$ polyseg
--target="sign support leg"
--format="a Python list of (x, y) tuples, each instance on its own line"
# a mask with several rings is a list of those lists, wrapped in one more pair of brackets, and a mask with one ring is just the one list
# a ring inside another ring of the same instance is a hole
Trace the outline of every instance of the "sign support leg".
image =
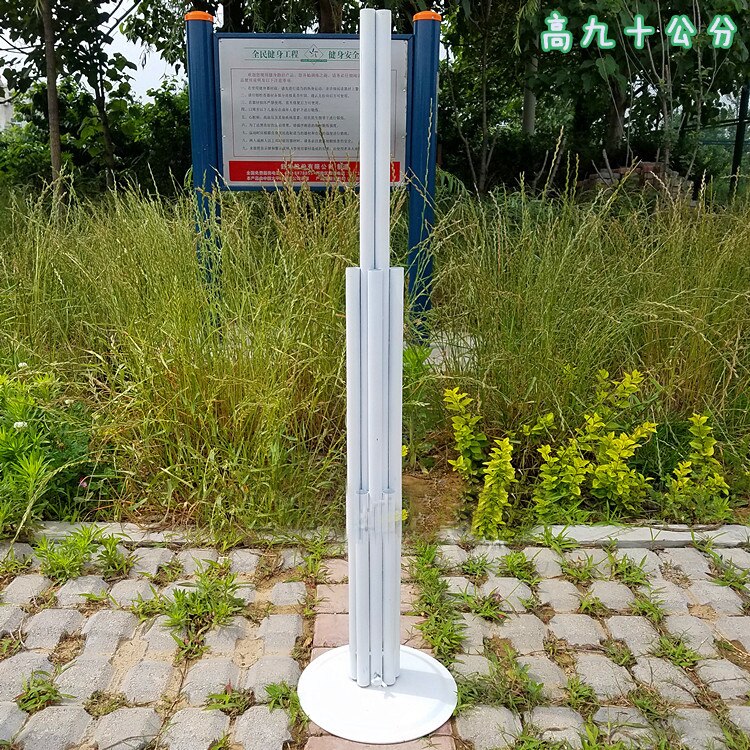
[(426, 335), (424, 318), (431, 308), (431, 294), (433, 270), (433, 261), (430, 245), (430, 237), (434, 224), (435, 215), (434, 208), (437, 144), (438, 74), (441, 16), (431, 11), (417, 13), (414, 20), (413, 68), (410, 108), (410, 163), (408, 171), (409, 187), (409, 223), (408, 286), (411, 317), (421, 338)]
[(347, 527), (349, 558), (349, 645), (329, 651), (311, 663), (300, 677), (298, 691), (302, 708), (313, 721), (332, 734), (357, 742), (380, 744), (404, 742), (429, 734), (450, 718), (456, 705), (456, 684), (449, 672), (428, 654), (400, 645), (401, 475), (403, 323), (404, 269), (390, 267), (391, 67), (391, 11), (361, 11), (360, 82), (361, 115), (360, 184), (360, 267), (346, 270), (347, 334)]
[(216, 79), (214, 69), (213, 18), (210, 14), (199, 11), (192, 11), (186, 14), (187, 40), (187, 60), (193, 176), (193, 183), (196, 201), (197, 258), (208, 290), (214, 292), (220, 273), (220, 242), (218, 234), (218, 226), (220, 222), (220, 208), (217, 200), (218, 188), (218, 137), (215, 106), (216, 98)]

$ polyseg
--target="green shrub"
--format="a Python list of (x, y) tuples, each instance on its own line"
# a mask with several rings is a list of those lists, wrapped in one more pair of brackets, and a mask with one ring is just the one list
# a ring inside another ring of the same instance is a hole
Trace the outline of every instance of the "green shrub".
[(82, 402), (63, 398), (62, 386), (53, 375), (32, 372), (26, 363), (21, 362), (12, 374), (0, 372), (0, 536), (19, 529), (24, 521), (52, 518), (76, 521), (93, 513), (95, 506), (93, 497), (100, 498), (107, 486), (108, 470), (98, 464), (90, 452), (91, 432), (91, 418)]
[(473, 516), (472, 525), (472, 530), (475, 535), (490, 539), (495, 539), (499, 537), (500, 529), (506, 523), (504, 515), (510, 503), (508, 489), (515, 480), (515, 471), (512, 464), (512, 447), (508, 437), (501, 440), (495, 440), (495, 444), (491, 450), (489, 459), (485, 464), (484, 483), (479, 493), (478, 504)]

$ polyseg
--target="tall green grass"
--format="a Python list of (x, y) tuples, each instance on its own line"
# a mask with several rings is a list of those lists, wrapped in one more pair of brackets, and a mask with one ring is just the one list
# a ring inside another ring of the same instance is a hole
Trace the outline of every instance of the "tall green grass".
[[(12, 199), (0, 218), (0, 364), (11, 370), (18, 361), (59, 374), (95, 410), (96, 441), (111, 456), (123, 484), (114, 508), (122, 516), (169, 522), (195, 521), (220, 533), (272, 526), (302, 527), (342, 521), (345, 391), (343, 269), (357, 261), (357, 196), (347, 190), (324, 198), (304, 192), (265, 196), (223, 195), (222, 261), (215, 295), (206, 290), (195, 257), (194, 212), (189, 197), (171, 203), (125, 191), (94, 202), (74, 199), (54, 220), (41, 199)], [(435, 338), (446, 343), (446, 363), (435, 375), (433, 395), (437, 403), (443, 386), (458, 385), (481, 398), (481, 410), (493, 430), (504, 432), (551, 409), (566, 423), (579, 415), (601, 367), (615, 374), (635, 366), (648, 372), (662, 389), (654, 408), (660, 421), (678, 422), (695, 409), (712, 411), (720, 433), (738, 447), (748, 431), (748, 346), (750, 342), (750, 207), (741, 203), (726, 211), (665, 205), (656, 209), (623, 201), (584, 203), (499, 194), (485, 202), (459, 194), (443, 198), (436, 234)], [(402, 258), (403, 215), (396, 197), (396, 257)]]

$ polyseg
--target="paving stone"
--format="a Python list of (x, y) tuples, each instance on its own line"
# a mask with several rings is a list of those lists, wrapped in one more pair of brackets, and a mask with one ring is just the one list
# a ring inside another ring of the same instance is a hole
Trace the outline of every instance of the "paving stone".
[(232, 550), (229, 556), (231, 567), (231, 571), (237, 574), (242, 574), (251, 575), (255, 572), (260, 556), (258, 553), (243, 549)]
[(104, 716), (98, 721), (93, 733), (93, 740), (100, 750), (143, 750), (158, 734), (162, 723), (161, 719), (152, 708), (120, 708), (111, 713)]
[(239, 681), (239, 668), (228, 658), (203, 658), (194, 664), (188, 672), (183, 688), (183, 692), (191, 705), (203, 705), (209, 694), (221, 692), (228, 683), (236, 687)]
[(547, 578), (556, 578), (562, 575), (560, 556), (552, 549), (541, 547), (528, 547), (523, 550), (525, 557), (533, 563), (539, 576), (544, 579)]
[(463, 637), (462, 649), (464, 653), (468, 654), (481, 655), (484, 653), (484, 638), (488, 631), (488, 625), (483, 619), (470, 613), (462, 613), (463, 629), (462, 633)]
[(280, 551), (282, 570), (287, 571), (292, 570), (300, 566), (304, 562), (304, 557), (301, 551), (296, 548), (285, 548)]
[(566, 742), (573, 748), (581, 748), (581, 742), (580, 735), (583, 731), (584, 725), (583, 719), (578, 713), (567, 707), (536, 707), (531, 711), (526, 723), (530, 724), (539, 731), (543, 740), (550, 742)]
[(458, 545), (440, 545), (439, 550), (440, 559), (443, 567), (450, 570), (459, 570), (463, 564), (469, 559), (469, 553)]
[(491, 595), (500, 597), (501, 601), (500, 605), (500, 609), (505, 612), (511, 612), (518, 613), (526, 611), (523, 602), (532, 599), (532, 592), (528, 585), (515, 578), (509, 577), (503, 577), (489, 576), (486, 582), (481, 586), (480, 591), (483, 596), (487, 596)]
[(623, 641), (633, 654), (638, 657), (650, 654), (658, 642), (659, 634), (647, 618), (640, 616), (625, 616), (617, 615), (606, 619), (606, 625), (613, 639)]
[(77, 701), (86, 701), (90, 695), (98, 690), (107, 691), (112, 681), (114, 671), (108, 655), (102, 655), (88, 656), (84, 654), (71, 661), (54, 681), (62, 694), (69, 695)]
[(6, 604), (26, 604), (37, 598), (51, 586), (51, 581), (44, 576), (37, 574), (28, 574), (17, 576), (2, 592), (2, 601)]
[(695, 602), (704, 605), (710, 606), (717, 614), (730, 616), (743, 614), (743, 602), (737, 593), (727, 586), (722, 586), (707, 580), (698, 580), (689, 587), (689, 593)]
[(596, 580), (589, 586), (588, 593), (592, 596), (597, 597), (607, 608), (613, 611), (628, 611), (634, 600), (634, 596), (628, 586), (618, 581), (610, 581)]
[(694, 698), (695, 686), (683, 671), (668, 661), (653, 657), (645, 657), (638, 660), (632, 668), (632, 674), (637, 680), (645, 685), (652, 687), (667, 701), (678, 704), (695, 704)]
[(283, 750), (285, 743), (292, 740), (287, 713), (283, 710), (272, 711), (266, 706), (253, 706), (237, 719), (234, 730), (234, 743), (240, 745), (243, 750)]
[(728, 713), (730, 721), (739, 729), (750, 736), (750, 706), (730, 706)]
[[(130, 668), (123, 680), (120, 689), (131, 703), (138, 704), (155, 703), (164, 695), (170, 680), (173, 670), (172, 665), (168, 662), (147, 660), (149, 661), (140, 661)], [(204, 662), (200, 661), (191, 671)]]
[(121, 640), (132, 637), (138, 622), (136, 616), (129, 612), (105, 609), (97, 612), (88, 619), (82, 630), (82, 634), (86, 636), (86, 640), (84, 649), (87, 654), (101, 653), (110, 655), (114, 653)]
[(594, 619), (586, 615), (576, 614), (556, 614), (550, 621), (549, 625), (550, 629), (558, 639), (564, 640), (572, 646), (581, 647), (598, 647), (606, 639), (606, 635), (601, 625)]
[(690, 547), (679, 547), (661, 551), (658, 555), (662, 561), (680, 569), (685, 575), (693, 581), (710, 578), (710, 567), (709, 560), (697, 549)]
[(42, 649), (50, 651), (56, 647), (63, 635), (70, 635), (76, 633), (81, 627), (84, 621), (83, 615), (76, 610), (67, 609), (46, 609), (31, 617), (24, 626), (24, 644), (27, 649)]
[[(303, 634), (303, 620), (301, 616), (296, 614), (284, 614), (280, 615), (269, 615), (260, 623), (259, 634), (263, 639), (264, 655), (288, 655), (293, 651), (297, 638)], [(348, 641), (348, 623), (347, 625), (347, 643)]]
[(265, 689), (267, 685), (285, 681), (291, 686), (296, 686), (300, 675), (300, 669), (298, 663), (293, 658), (282, 656), (263, 656), (248, 670), (245, 680), (245, 688), (253, 691), (257, 703), (267, 703), (269, 699)]
[(230, 718), (218, 710), (205, 710), (201, 708), (189, 707), (179, 711), (173, 716), (160, 740), (161, 744), (170, 750), (209, 750), (210, 745), (224, 736), (229, 731)]
[(135, 549), (133, 553), (134, 561), (132, 569), (132, 573), (141, 575), (156, 576), (159, 566), (165, 566), (171, 562), (175, 555), (171, 550), (163, 548), (148, 548), (140, 547)]
[(727, 549), (721, 549), (717, 550), (718, 553), (724, 560), (733, 564), (739, 568), (746, 571), (750, 570), (750, 552), (739, 548), (729, 548)]
[(696, 670), (701, 680), (713, 691), (726, 701), (737, 701), (746, 699), (750, 693), (750, 674), (733, 663), (724, 659), (700, 661), (696, 666)]
[(153, 586), (148, 581), (136, 579), (128, 579), (117, 582), (111, 589), (110, 595), (115, 602), (122, 608), (130, 608), (139, 598), (147, 602), (155, 597), (156, 593)]
[(710, 626), (704, 621), (690, 615), (673, 615), (667, 617), (664, 624), (666, 629), (673, 635), (682, 638), (684, 642), (702, 656), (709, 658), (716, 656), (717, 652), (713, 644), (713, 632)]
[(485, 657), (478, 654), (463, 654), (458, 656), (451, 669), (454, 674), (465, 677), (469, 677), (473, 675), (488, 676), (490, 673), (490, 667), (489, 660)]
[(646, 573), (651, 581), (658, 581), (660, 586), (662, 577), (661, 570), (661, 561), (658, 555), (650, 549), (638, 548), (627, 548), (618, 550), (617, 555), (618, 558), (628, 558), (634, 564), (642, 568)]
[(715, 529), (696, 532), (696, 536), (699, 541), (712, 541), (715, 547), (736, 547), (750, 544), (750, 527), (746, 525), (734, 524), (728, 524)]
[(455, 750), (454, 740), (448, 736), (435, 736), (404, 743), (381, 745), (364, 744), (352, 742), (328, 735), (310, 737), (305, 746), (305, 750)]
[(17, 633), (21, 627), (26, 617), (26, 613), (19, 607), (7, 604), (0, 604), (0, 636)]
[(617, 665), (605, 656), (600, 654), (577, 654), (577, 663), (576, 670), (581, 680), (589, 685), (594, 691), (599, 699), (605, 702), (625, 696), (636, 686), (626, 668)]
[(709, 711), (699, 708), (679, 708), (674, 710), (671, 719), (672, 726), (687, 750), (725, 750), (724, 734), (717, 720)]
[(331, 648), (346, 645), (349, 641), (348, 616), (344, 614), (319, 614), (315, 619), (313, 635), (313, 647), (322, 648)]
[(347, 584), (323, 584), (316, 587), (316, 600), (317, 598), (316, 611), (319, 613), (332, 614), (341, 614), (348, 613), (349, 607), (349, 588)]
[(539, 584), (537, 590), (537, 595), (541, 604), (550, 606), (558, 613), (576, 613), (579, 607), (581, 596), (576, 586), (571, 582), (566, 580), (548, 579), (544, 579)]
[(516, 739), (522, 732), (521, 722), (519, 718), (505, 707), (478, 706), (460, 714), (456, 720), (456, 728), (461, 739), (471, 742), (475, 750), (500, 750), (513, 747)]
[(166, 616), (158, 616), (148, 629), (141, 637), (148, 644), (147, 649), (148, 654), (161, 654), (172, 657), (178, 650), (178, 646), (172, 634), (173, 632), (166, 624), (167, 620)]
[(206, 636), (205, 643), (210, 648), (210, 653), (215, 655), (224, 654), (233, 654), (238, 640), (245, 637), (249, 634), (248, 621), (243, 617), (234, 617), (229, 625), (220, 627), (209, 632)]
[(720, 617), (715, 621), (714, 626), (720, 637), (726, 640), (739, 642), (746, 651), (750, 653), (750, 616), (745, 616), (741, 617)]
[(207, 562), (218, 562), (218, 552), (214, 549), (191, 548), (182, 551), (177, 554), (177, 558), (181, 565), (185, 575), (190, 576), (194, 575), (201, 569), (207, 567)]
[(0, 543), (0, 560), (4, 562), (11, 553), (16, 561), (21, 562), (29, 561), (32, 564), (30, 570), (38, 569), (39, 561), (35, 554), (33, 549), (29, 544), (17, 542), (15, 543)]
[(465, 577), (459, 576), (450, 576), (444, 578), (444, 579), (448, 585), (447, 593), (458, 596), (466, 592), (475, 593), (476, 589), (475, 585)]
[(46, 655), (32, 652), (21, 652), (0, 662), (0, 701), (12, 701), (22, 691), (24, 680), (28, 679), (34, 671), (45, 671), (52, 674), (53, 668)]
[(65, 608), (86, 604), (85, 594), (91, 594), (98, 595), (106, 592), (109, 587), (107, 583), (99, 576), (83, 576), (67, 581), (58, 591), (56, 595), (58, 607)]
[(322, 566), (326, 574), (326, 580), (331, 583), (342, 583), (348, 581), (348, 574), (349, 570), (348, 565), (348, 560), (337, 558), (335, 559), (323, 560)]
[(81, 706), (52, 706), (36, 713), (30, 717), (18, 738), (18, 743), (25, 750), (67, 750), (78, 745), (81, 741), (91, 721), (90, 717)]
[(510, 617), (499, 625), (491, 625), (488, 629), (490, 634), (509, 641), (516, 652), (522, 655), (544, 652), (544, 642), (549, 634), (547, 627), (536, 615), (523, 614)]
[(643, 748), (648, 747), (653, 739), (653, 731), (644, 717), (636, 708), (613, 706), (606, 706), (599, 709), (593, 716), (594, 722), (604, 731), (606, 739), (613, 744), (619, 742), (634, 747)]
[(271, 592), (270, 599), (273, 604), (277, 606), (288, 606), (297, 605), (306, 598), (306, 588), (304, 582), (282, 582), (275, 585)]
[(253, 603), (256, 599), (257, 592), (256, 591), (255, 586), (250, 583), (240, 581), (236, 594), (237, 597), (243, 601), (246, 605)]
[(27, 714), (19, 709), (15, 702), (4, 702), (0, 704), (0, 742), (10, 742), (21, 728), (26, 720)]
[(561, 668), (547, 657), (539, 655), (519, 656), (516, 662), (528, 668), (528, 674), (531, 679), (542, 685), (542, 694), (547, 700), (556, 701), (564, 699), (566, 694), (564, 688), (567, 682), (567, 677)]
[(657, 581), (655, 586), (643, 586), (639, 587), (639, 592), (656, 600), (659, 602), (666, 615), (679, 615), (688, 614), (688, 601), (685, 590), (673, 583), (666, 580), (662, 579)]
[(494, 543), (496, 544), (478, 544), (472, 551), (472, 557), (485, 557), (492, 565), (496, 565), (504, 557), (508, 554), (509, 550), (507, 546)]

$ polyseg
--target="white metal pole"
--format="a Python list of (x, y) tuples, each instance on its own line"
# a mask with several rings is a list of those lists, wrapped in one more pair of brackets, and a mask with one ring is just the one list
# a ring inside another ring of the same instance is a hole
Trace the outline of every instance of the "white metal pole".
[(404, 269), (390, 267), (391, 102), (392, 92), (390, 11), (361, 10), (360, 65), (360, 266), (346, 272), (347, 418), (347, 528), (349, 556), (349, 646), (329, 651), (311, 662), (301, 676), (298, 688), (302, 708), (322, 729), (355, 742), (382, 744), (405, 742), (433, 731), (450, 717), (456, 704), (456, 682), (442, 665), (423, 652), (400, 645), (401, 474), (403, 322)]

